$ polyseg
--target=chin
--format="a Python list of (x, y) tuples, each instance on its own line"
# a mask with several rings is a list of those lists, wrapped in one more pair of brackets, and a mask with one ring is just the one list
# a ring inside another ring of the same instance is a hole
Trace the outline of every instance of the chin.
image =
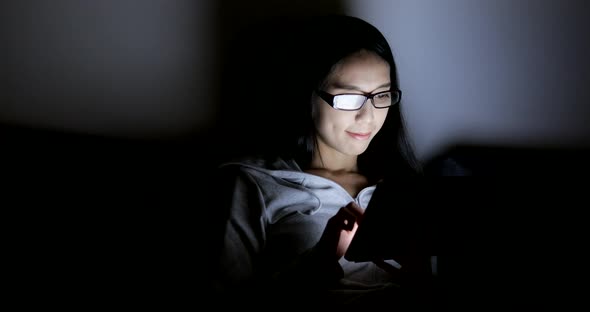
[(362, 154), (367, 150), (368, 146), (363, 146), (365, 147), (359, 147), (351, 148), (351, 152), (350, 155), (357, 156), (358, 156)]

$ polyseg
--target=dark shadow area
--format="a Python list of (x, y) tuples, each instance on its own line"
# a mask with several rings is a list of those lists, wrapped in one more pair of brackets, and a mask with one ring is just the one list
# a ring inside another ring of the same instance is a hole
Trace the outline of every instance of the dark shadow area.
[[(216, 60), (211, 103), (218, 113), (210, 128), (197, 127), (179, 135), (143, 139), (102, 136), (79, 132), (37, 127), (24, 124), (0, 124), (1, 168), (3, 178), (9, 185), (1, 205), (12, 215), (10, 219), (24, 255), (21, 264), (27, 268), (24, 275), (43, 280), (39, 285), (40, 290), (51, 289), (54, 280), (71, 285), (66, 292), (71, 296), (106, 307), (122, 301), (125, 305), (170, 308), (183, 306), (200, 307), (211, 301), (210, 276), (211, 256), (220, 233), (219, 221), (225, 213), (215, 209), (225, 182), (222, 177), (217, 177), (215, 169), (221, 161), (268, 147), (268, 139), (277, 134), (282, 119), (266, 119), (267, 115), (289, 117), (287, 108), (276, 104), (290, 101), (291, 82), (298, 79), (282, 69), (296, 64), (286, 56), (290, 51), (285, 45), (297, 31), (291, 22), (303, 16), (345, 11), (340, 1), (276, 3), (272, 1), (245, 2), (241, 1), (215, 1), (213, 5), (216, 26), (210, 35)], [(201, 74), (198, 68), (187, 69), (188, 75)], [(3, 95), (15, 106), (17, 98)], [(40, 99), (43, 105), (61, 105)], [(52, 298), (59, 303), (69, 298)], [(26, 94), (27, 90), (19, 89), (19, 93)]]
[(447, 148), (434, 157), (427, 161), (427, 171), (434, 175), (451, 175), (460, 169), (463, 175), (498, 177), (522, 177), (526, 178), (545, 177), (551, 178), (558, 177), (582, 177), (590, 175), (590, 147), (581, 145), (564, 147), (554, 146), (532, 146), (489, 144), (459, 144)]
[[(295, 112), (294, 106), (307, 104), (310, 95), (301, 95), (302, 85), (305, 80), (306, 51), (322, 48), (307, 45), (309, 38), (305, 38), (305, 31), (302, 27), (306, 18), (312, 16), (335, 13), (342, 13), (346, 11), (341, 1), (324, 1), (320, 3), (278, 3), (271, 1), (262, 1), (255, 4), (238, 1), (221, 1), (219, 15), (221, 39), (222, 57), (220, 86), (218, 102), (220, 109), (215, 133), (219, 134), (222, 144), (218, 146), (220, 153), (219, 162), (238, 157), (257, 154), (275, 150), (293, 135), (290, 125), (302, 119)], [(244, 11), (253, 13), (245, 19)], [(329, 34), (317, 34), (328, 39)], [(231, 25), (224, 22), (232, 21)]]
[(219, 132), (223, 137), (220, 141), (225, 143), (222, 152), (228, 158), (257, 154), (275, 149), (292, 135), (289, 131), (292, 123), (302, 119), (296, 115), (296, 105), (306, 105), (306, 98), (302, 96), (304, 73), (298, 71), (302, 64), (303, 55), (296, 52), (301, 51), (303, 38), (298, 38), (298, 20), (292, 17), (267, 19), (245, 27), (228, 49), (231, 54), (226, 59), (225, 75), (222, 84), (224, 90), (219, 102), (225, 115), (220, 117)]
[(208, 181), (198, 181), (201, 176), (210, 176), (203, 156), (196, 155), (191, 143), (171, 140), (158, 141), (111, 138), (51, 130), (4, 125), (0, 128), (1, 162), (3, 181), (7, 184), (1, 204), (10, 223), (11, 243), (15, 245), (22, 278), (33, 281), (39, 298), (47, 298), (47, 302), (66, 304), (81, 302), (105, 307), (120, 303), (138, 306), (165, 306), (187, 304), (187, 298), (193, 298), (191, 283), (199, 274), (195, 268), (206, 265), (196, 239), (206, 233), (199, 215), (205, 192), (202, 187)]
[[(411, 189), (402, 196), (398, 193), (395, 197), (396, 202), (421, 217), (435, 215), (433, 229), (438, 231), (435, 236), (439, 255), (439, 279), (442, 295), (451, 309), (472, 310), (506, 305), (511, 302), (527, 302), (531, 304), (555, 303), (560, 306), (569, 304), (563, 297), (576, 292), (577, 285), (568, 277), (587, 273), (586, 265), (578, 260), (587, 243), (588, 233), (584, 207), (590, 206), (590, 199), (584, 182), (590, 173), (590, 149), (582, 145), (573, 147), (469, 144), (450, 146), (428, 162), (426, 169), (430, 177), (461, 175), (471, 179), (427, 179), (398, 186), (399, 190)], [(531, 291), (526, 294), (521, 291), (526, 288)]]

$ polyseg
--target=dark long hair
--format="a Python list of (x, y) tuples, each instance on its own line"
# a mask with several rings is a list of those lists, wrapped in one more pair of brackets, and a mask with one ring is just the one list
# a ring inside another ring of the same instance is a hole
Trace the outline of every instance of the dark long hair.
[[(305, 105), (298, 104), (301, 109), (297, 118), (299, 122), (293, 124), (292, 133), (296, 142), (296, 148), (289, 151), (303, 168), (308, 167), (317, 148), (316, 131), (312, 117), (311, 95), (324, 81), (336, 65), (346, 57), (363, 50), (377, 54), (390, 65), (392, 88), (399, 88), (397, 70), (392, 51), (386, 39), (378, 29), (365, 21), (355, 17), (338, 15), (311, 17), (299, 34), (304, 36), (302, 40), (306, 43), (298, 63), (298, 68), (293, 70), (300, 72), (296, 76), (302, 78), (304, 85), (297, 85), (305, 90), (297, 100), (304, 101)], [(359, 170), (371, 180), (378, 180), (387, 175), (414, 175), (420, 171), (420, 166), (408, 139), (400, 104), (391, 107), (381, 130), (374, 138), (365, 152), (358, 157)]]

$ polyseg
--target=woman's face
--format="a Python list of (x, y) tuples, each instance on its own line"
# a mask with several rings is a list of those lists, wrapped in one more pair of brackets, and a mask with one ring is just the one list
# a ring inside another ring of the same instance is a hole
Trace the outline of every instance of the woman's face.
[[(318, 146), (321, 154), (330, 153), (337, 153), (350, 156), (357, 156), (361, 154), (367, 149), (368, 145), (384, 124), (389, 108), (376, 109), (369, 98), (360, 110), (350, 111), (336, 110), (318, 96), (313, 96), (313, 118), (317, 133)], [(346, 58), (336, 65), (325, 81), (321, 89), (329, 94), (336, 95), (345, 93), (364, 94), (372, 94), (384, 91), (390, 90), (391, 86), (390, 73), (390, 67), (388, 63), (376, 54), (365, 51), (361, 51)]]

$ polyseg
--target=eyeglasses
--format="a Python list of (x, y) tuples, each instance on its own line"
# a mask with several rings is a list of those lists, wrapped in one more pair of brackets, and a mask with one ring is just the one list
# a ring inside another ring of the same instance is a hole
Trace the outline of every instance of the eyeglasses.
[(333, 108), (338, 110), (353, 111), (361, 109), (369, 98), (373, 106), (378, 109), (387, 108), (399, 103), (401, 99), (401, 90), (392, 90), (371, 94), (343, 94), (333, 95), (318, 89), (316, 93)]

